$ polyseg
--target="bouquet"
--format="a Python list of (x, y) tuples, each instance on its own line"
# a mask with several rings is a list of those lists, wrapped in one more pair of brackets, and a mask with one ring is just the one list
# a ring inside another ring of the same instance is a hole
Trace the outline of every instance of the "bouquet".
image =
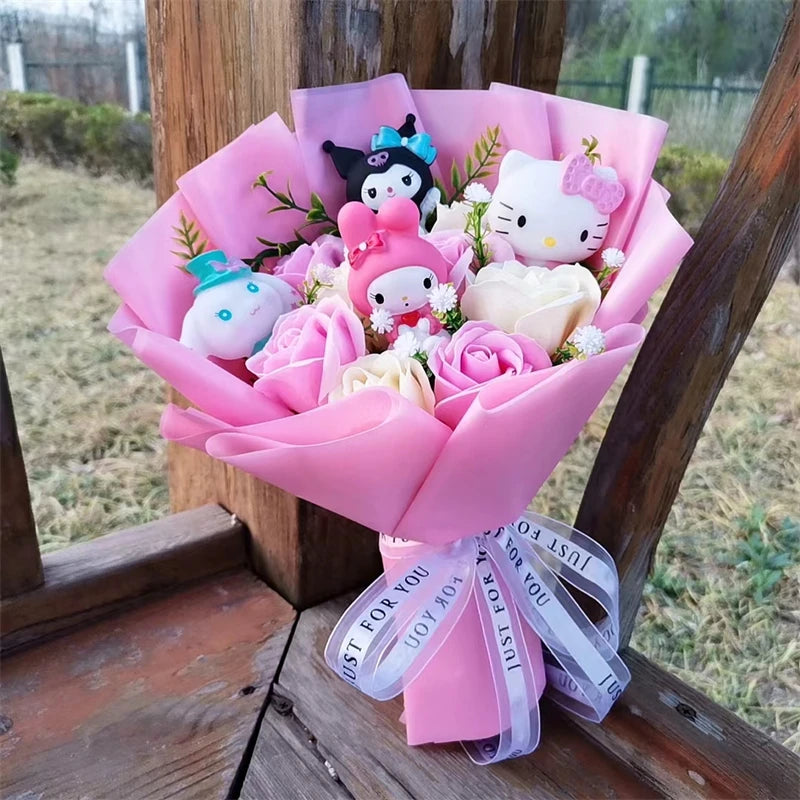
[[(412, 91), (398, 74), (362, 83), (293, 92), (294, 133), (273, 114), (179, 179), (177, 191), (113, 259), (105, 275), (123, 301), (108, 327), (142, 360), (192, 402), (192, 408), (166, 407), (160, 427), (165, 438), (199, 450), (379, 532), (386, 572), (346, 611), (327, 643), (326, 659), (342, 678), (379, 700), (403, 694), (409, 744), (461, 740), (476, 763), (490, 763), (532, 751), (539, 740), (538, 698), (545, 691), (575, 713), (600, 722), (630, 678), (617, 653), (618, 581), (612, 558), (586, 534), (525, 510), (642, 340), (647, 301), (692, 244), (666, 207), (667, 194), (650, 177), (667, 125), (651, 118), (494, 83), (487, 91)], [(605, 619), (593, 625), (563, 584), (567, 582), (605, 608)]]

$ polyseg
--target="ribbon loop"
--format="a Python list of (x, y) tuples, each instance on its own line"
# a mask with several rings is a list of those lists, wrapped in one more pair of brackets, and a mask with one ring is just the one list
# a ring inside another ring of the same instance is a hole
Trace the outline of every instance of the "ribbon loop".
[[(527, 511), (512, 524), (458, 541), (443, 548), (404, 541), (404, 563), (381, 576), (351, 605), (336, 625), (325, 649), (326, 661), (341, 677), (377, 700), (395, 697), (419, 675), (453, 630), (474, 593), (496, 696), (500, 729), (498, 735), (482, 741), (461, 742), (470, 758), (477, 764), (490, 764), (534, 751), (540, 735), (537, 686), (523, 636), (522, 621), (533, 629), (545, 647), (546, 694), (563, 707), (584, 718), (600, 723), (627, 685), (631, 674), (616, 652), (619, 640), (619, 587), (616, 566), (607, 551), (589, 537), (564, 523)], [(563, 583), (570, 584), (595, 600), (607, 614), (593, 625)], [(393, 540), (382, 536), (380, 545), (386, 556), (393, 547)]]

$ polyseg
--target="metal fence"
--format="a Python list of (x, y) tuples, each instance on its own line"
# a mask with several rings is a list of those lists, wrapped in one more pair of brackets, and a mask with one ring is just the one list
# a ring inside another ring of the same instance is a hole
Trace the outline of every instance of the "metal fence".
[(727, 83), (718, 78), (707, 84), (695, 84), (660, 81), (658, 77), (658, 60), (640, 55), (623, 63), (618, 80), (560, 80), (558, 94), (578, 99), (656, 116), (669, 122), (671, 141), (730, 156), (740, 139), (760, 86)]
[(29, 14), (12, 11), (0, 11), (0, 87), (17, 91), (46, 92), (92, 104), (104, 102), (119, 104), (133, 112), (149, 109), (149, 89), (146, 70), (146, 41), (143, 26), (128, 33), (101, 31), (88, 20)]

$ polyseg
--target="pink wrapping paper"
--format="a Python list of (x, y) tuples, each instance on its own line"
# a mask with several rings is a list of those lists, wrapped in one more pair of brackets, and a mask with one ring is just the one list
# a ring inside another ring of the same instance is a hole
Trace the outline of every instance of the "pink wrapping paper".
[[(401, 75), (389, 75), (371, 82), (295, 92), (292, 98), (297, 136), (275, 114), (252, 128), (179, 180), (179, 189), (116, 255), (104, 274), (123, 300), (109, 327), (147, 364), (199, 407), (191, 410), (168, 406), (161, 421), (165, 438), (203, 451), (301, 497), (390, 535), (439, 544), (509, 522), (525, 508), (564, 454), (642, 339), (643, 330), (635, 324), (653, 293), (692, 243), (666, 208), (666, 194), (649, 177), (666, 129), (661, 121), (496, 84), (488, 92), (410, 91)], [(256, 237), (287, 241), (304, 218), (296, 212), (266, 213), (276, 203), (265, 190), (251, 188), (259, 173), (272, 170), (271, 185), (284, 192), (288, 181), (299, 204), (308, 204), (310, 187), (320, 194), (333, 217), (343, 201), (345, 185), (321, 147), (322, 139), (364, 149), (380, 125), (398, 126), (408, 112), (417, 114), (417, 130), (429, 132), (440, 152), (439, 173), (447, 175), (453, 157), (460, 164), (486, 126), (500, 124), (503, 144), (545, 158), (579, 148), (581, 136), (597, 135), (605, 162), (616, 167), (629, 192), (624, 205), (614, 216), (606, 245), (621, 247), (628, 257), (594, 320), (607, 331), (608, 348), (605, 354), (479, 387), (440, 405), (434, 418), (388, 389), (369, 389), (296, 416), (242, 380), (243, 363), (202, 359), (176, 341), (197, 280), (176, 268), (174, 231), (180, 212), (197, 222), (211, 246), (223, 248), (231, 258), (250, 257), (263, 248)], [(497, 719), (476, 608), (468, 608), (450, 638), (423, 673), (406, 691), (406, 721), (410, 743), (484, 738), (496, 732)], [(527, 639), (532, 661), (541, 677), (540, 646), (532, 632)]]

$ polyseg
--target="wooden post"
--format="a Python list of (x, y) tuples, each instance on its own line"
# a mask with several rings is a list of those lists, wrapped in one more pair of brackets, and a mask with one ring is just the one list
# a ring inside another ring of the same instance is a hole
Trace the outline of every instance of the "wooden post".
[(798, 101), (800, 94), (800, 25), (796, 0), (743, 139), (717, 197), (698, 234), (696, 242), (679, 271), (647, 337), (618, 404), (589, 479), (576, 524), (608, 548), (620, 571), (622, 600), (622, 642), (629, 641), (645, 581), (666, 520), (707, 417), (798, 232), (800, 216), (800, 156), (797, 145)]
[(2, 355), (0, 350), (0, 597), (7, 598), (35, 588), (43, 583), (42, 563), (38, 545), (25, 468), (17, 432), (10, 391)]
[[(163, 203), (173, 192), (175, 179), (238, 135), (245, 127), (277, 109), (290, 125), (289, 91), (294, 88), (362, 80), (395, 70), (405, 73), (411, 85), (418, 88), (479, 88), (495, 79), (553, 91), (558, 79), (566, 10), (562, 1), (488, 3), (481, 0), (462, 0), (458, 4), (410, 0), (147, 0), (149, 56), (154, 124), (155, 177), (158, 200)], [(190, 450), (172, 445), (169, 452), (171, 502), (175, 511), (216, 501), (238, 515), (250, 529), (254, 568), (296, 606), (304, 607), (365, 582), (379, 567), (374, 533)]]

